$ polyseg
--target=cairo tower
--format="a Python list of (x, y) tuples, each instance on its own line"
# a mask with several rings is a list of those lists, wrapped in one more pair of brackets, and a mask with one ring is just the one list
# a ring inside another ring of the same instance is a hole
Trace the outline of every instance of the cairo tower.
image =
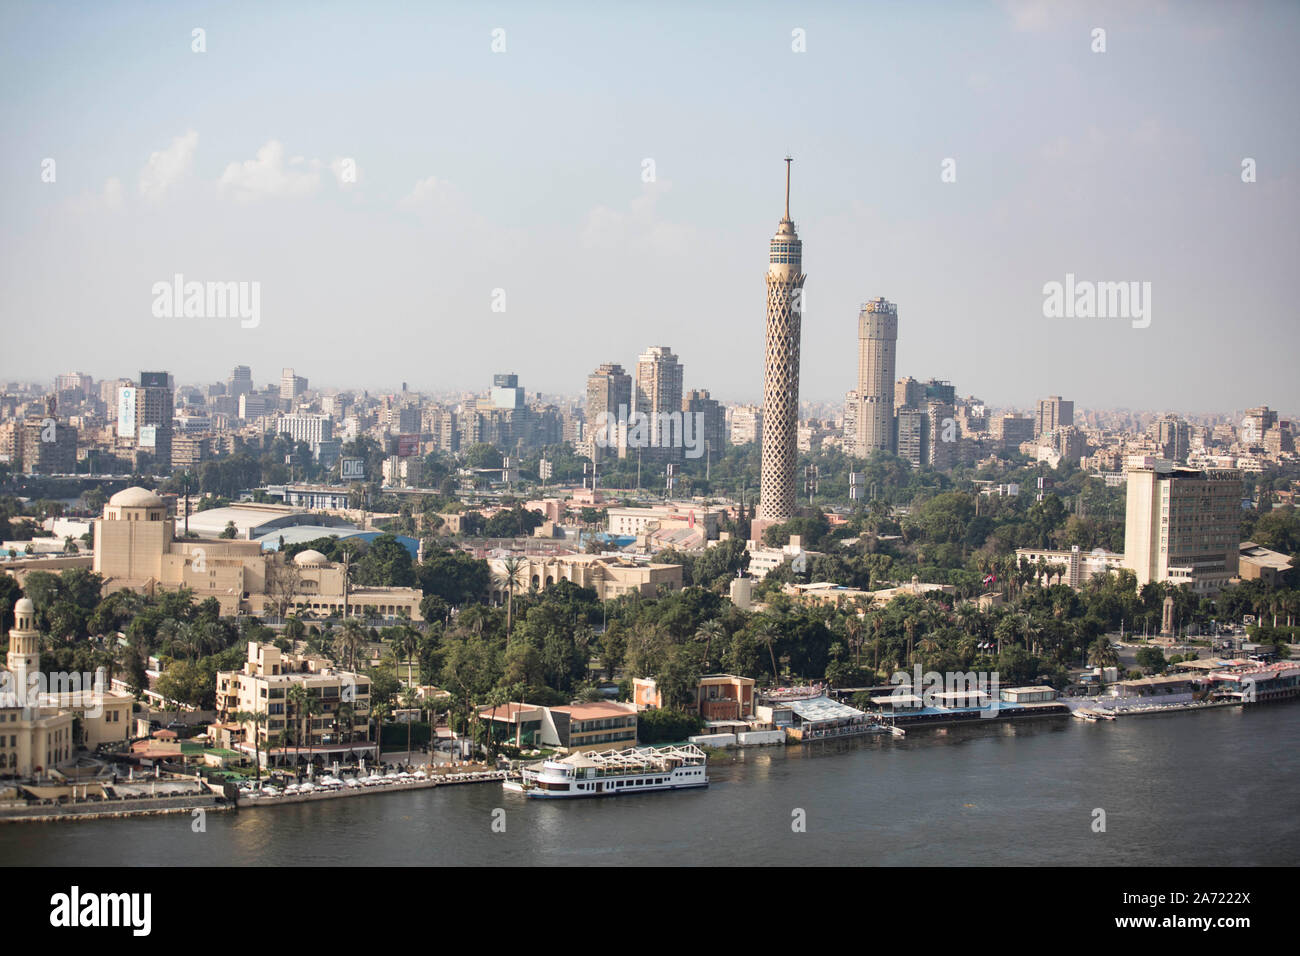
[(789, 214), (790, 170), (791, 157), (786, 157), (787, 173), (785, 213), (770, 244), (769, 267), (766, 277), (767, 303), (764, 400), (759, 520), (782, 522), (792, 517), (794, 512), (797, 441), (802, 292), (805, 276), (801, 270), (802, 245)]

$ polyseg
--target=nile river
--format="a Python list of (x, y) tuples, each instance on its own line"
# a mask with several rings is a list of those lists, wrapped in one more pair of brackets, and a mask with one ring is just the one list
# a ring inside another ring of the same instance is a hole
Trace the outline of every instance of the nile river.
[[(882, 738), (746, 752), (738, 764), (710, 766), (711, 786), (703, 790), (572, 801), (528, 801), (493, 784), (458, 786), (207, 815), (206, 832), (194, 833), (188, 816), (41, 824), (0, 824), (0, 863), (27, 865), (219, 865), (618, 864), (1079, 865), (1111, 866), (1297, 864), (1300, 852), (1300, 702), (1126, 719), (1094, 724), (1062, 719), (911, 732), (906, 739)], [(1105, 811), (1105, 832), (1093, 832), (1095, 808)]]

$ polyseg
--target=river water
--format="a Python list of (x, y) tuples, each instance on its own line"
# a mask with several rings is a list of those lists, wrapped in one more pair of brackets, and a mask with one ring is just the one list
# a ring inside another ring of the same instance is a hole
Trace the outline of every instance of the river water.
[[(1091, 865), (1096, 866), (1297, 864), (1300, 856), (1300, 702), (1125, 719), (1093, 724), (1065, 719), (912, 731), (906, 739), (880, 738), (745, 752), (737, 764), (711, 766), (708, 789), (592, 800), (536, 801), (505, 793), (495, 784), (458, 786), (207, 815), (206, 832), (194, 833), (188, 816), (41, 824), (0, 824), (0, 863), (11, 865), (249, 865), (588, 864)], [(1105, 832), (1095, 832), (1096, 810), (1104, 811)]]

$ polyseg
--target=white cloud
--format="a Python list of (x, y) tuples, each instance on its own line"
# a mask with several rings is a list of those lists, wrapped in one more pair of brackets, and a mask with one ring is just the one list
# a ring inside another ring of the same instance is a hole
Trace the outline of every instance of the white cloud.
[(433, 175), (416, 182), (410, 192), (399, 201), (398, 205), (407, 208), (414, 208), (431, 204), (441, 199), (445, 200), (451, 196), (453, 189), (446, 180), (440, 180)]
[(191, 130), (176, 138), (166, 149), (152, 152), (140, 175), (139, 190), (146, 199), (157, 200), (189, 171), (192, 165), (197, 145), (198, 135), (196, 131)]
[(582, 229), (582, 243), (589, 248), (607, 248), (618, 244), (629, 243), (650, 248), (655, 251), (666, 254), (684, 249), (693, 238), (694, 231), (691, 227), (663, 220), (656, 208), (659, 199), (672, 190), (671, 180), (660, 179), (652, 183), (645, 183), (641, 194), (629, 201), (625, 212), (602, 204), (594, 207), (589, 213)]
[(254, 159), (228, 164), (219, 181), (219, 187), (223, 193), (228, 192), (240, 201), (254, 200), (263, 198), (304, 196), (316, 191), (321, 183), (319, 159), (308, 162), (304, 157), (297, 156), (286, 162), (283, 144), (272, 139), (259, 149)]

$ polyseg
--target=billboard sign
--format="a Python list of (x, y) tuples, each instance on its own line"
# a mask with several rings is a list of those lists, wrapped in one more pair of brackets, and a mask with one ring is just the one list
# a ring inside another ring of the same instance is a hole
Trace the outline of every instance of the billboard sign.
[(342, 480), (364, 480), (365, 476), (365, 463), (364, 459), (351, 457), (340, 458), (340, 476)]
[(136, 389), (132, 387), (121, 387), (118, 391), (118, 418), (117, 433), (119, 437), (134, 438), (136, 429)]

